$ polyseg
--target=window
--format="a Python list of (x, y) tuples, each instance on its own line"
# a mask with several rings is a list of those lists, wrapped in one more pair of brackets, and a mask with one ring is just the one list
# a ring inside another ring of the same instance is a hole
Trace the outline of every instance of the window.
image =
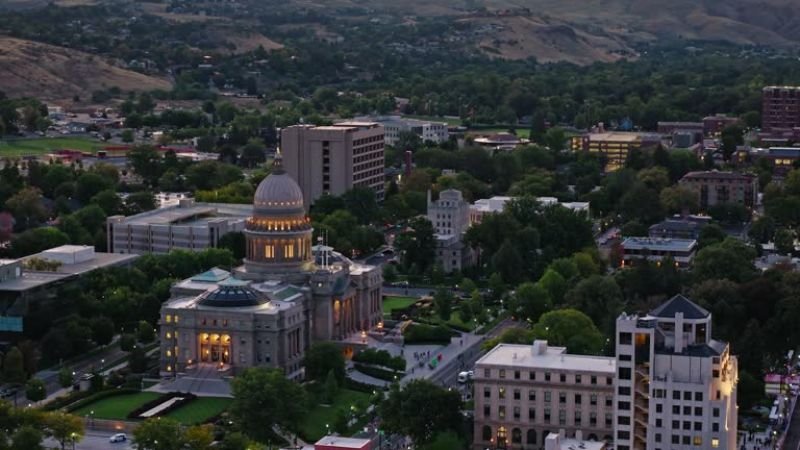
[(489, 378), (491, 377), (491, 370), (489, 369), (485, 369), (484, 372), (484, 377)]
[(671, 438), (672, 445), (673, 444), (679, 444), (680, 442), (680, 436), (676, 435), (672, 435)]
[(590, 384), (595, 385), (597, 384), (597, 377), (595, 376), (591, 376), (590, 379)]
[(575, 394), (574, 398), (574, 402), (576, 405), (580, 405), (582, 402), (582, 398), (581, 394)]
[(683, 409), (683, 414), (689, 416), (687, 415), (691, 415), (691, 407), (689, 406), (684, 406)]
[(717, 422), (713, 423), (712, 424), (712, 431), (715, 432), (719, 432), (719, 423), (715, 423)]
[(619, 333), (619, 343), (622, 345), (631, 345), (632, 343), (632, 333), (628, 332), (623, 332)]
[(530, 390), (528, 394), (529, 400), (530, 401), (535, 401), (536, 399), (536, 391), (534, 390)]
[(520, 429), (515, 427), (512, 431), (512, 443), (517, 444), (521, 444), (522, 440), (522, 433)]
[(630, 417), (628, 416), (619, 416), (618, 421), (619, 424), (622, 425), (630, 425)]
[(265, 245), (264, 249), (265, 253), (265, 258), (270, 259), (274, 258), (275, 256), (275, 249), (274, 245)]
[(628, 431), (619, 430), (617, 433), (617, 438), (623, 440), (631, 439), (630, 438), (630, 432)]
[(544, 401), (549, 403), (551, 400), (551, 392), (549, 391), (545, 391), (544, 394)]
[(528, 413), (528, 419), (532, 421), (535, 420), (536, 414), (535, 408), (529, 408)]
[(703, 401), (703, 393), (701, 392), (695, 392), (694, 399), (696, 401)]
[(673, 391), (672, 396), (673, 400), (680, 400), (680, 391)]
[(662, 435), (660, 433), (656, 433), (655, 436), (655, 442), (659, 442), (658, 443), (662, 442)]
[(515, 400), (520, 400), (521, 398), (520, 390), (518, 389), (514, 389), (513, 394), (514, 401)]
[(692, 399), (692, 392), (688, 391), (684, 391), (683, 396), (684, 401), (691, 401)]
[(662, 427), (662, 419), (658, 418), (655, 420), (656, 427)]
[(560, 393), (559, 394), (559, 403), (561, 404), (565, 404), (566, 402), (566, 393), (562, 393), (564, 392)]
[(613, 397), (609, 396), (608, 395), (605, 399), (605, 406), (608, 407), (612, 407), (613, 405)]
[(502, 405), (498, 407), (498, 415), (499, 419), (505, 419), (505, 406)]
[(630, 361), (632, 360), (632, 356), (628, 354), (620, 354), (619, 356), (619, 360), (622, 361)]
[(550, 381), (550, 373), (547, 373), (546, 371), (545, 376), (545, 381)]
[(485, 418), (490, 418), (491, 416), (491, 409), (489, 405), (484, 405), (483, 412), (485, 413), (483, 414)]
[(608, 413), (605, 416), (605, 426), (607, 427), (611, 427), (613, 423), (613, 418), (612, 414)]
[(712, 372), (713, 379), (714, 378), (719, 378), (719, 370), (715, 369)]
[(613, 383), (613, 378), (611, 377), (606, 377), (606, 385), (611, 386)]
[(626, 402), (620, 401), (618, 405), (618, 409), (621, 410), (630, 410), (630, 402)]
[(590, 405), (596, 405), (597, 403), (597, 395), (595, 394), (590, 394)]
[(591, 426), (595, 426), (597, 423), (597, 413), (595, 412), (591, 412), (590, 415), (590, 424)]
[(526, 443), (531, 445), (535, 445), (537, 442), (536, 430), (531, 429), (527, 431)]
[(713, 417), (719, 417), (720, 415), (720, 409), (718, 408), (714, 408), (713, 407), (712, 412)]
[(566, 375), (564, 374), (560, 374), (559, 377), (559, 379), (561, 383), (565, 383), (566, 381)]
[(631, 394), (631, 388), (629, 387), (618, 386), (618, 394), (621, 395), (626, 395), (626, 396)]
[(520, 371), (515, 371), (514, 374), (514, 379), (520, 379)]
[(490, 398), (491, 396), (491, 389), (488, 387), (484, 387), (484, 398)]
[(487, 442), (491, 440), (492, 438), (492, 432), (491, 427), (487, 425), (488, 426), (483, 426), (482, 431), (482, 440)]
[(545, 408), (544, 411), (544, 420), (546, 423), (550, 423), (551, 417), (551, 412), (549, 408)]
[(691, 422), (687, 421), (683, 421), (682, 426), (683, 424), (683, 430), (691, 430)]
[(680, 406), (678, 405), (673, 405), (672, 408), (672, 414), (677, 415), (681, 414), (680, 413)]
[(694, 422), (694, 431), (702, 431), (702, 423), (700, 422)]
[(286, 244), (284, 247), (284, 257), (287, 258), (294, 258), (294, 246), (291, 244)]
[(559, 410), (559, 425), (565, 425), (566, 423), (566, 411), (562, 409), (563, 410)]
[(718, 448), (719, 446), (719, 439), (717, 438), (712, 438), (711, 443), (712, 448)]
[(506, 392), (504, 387), (499, 387), (498, 390), (498, 396), (500, 399), (504, 399), (505, 397), (505, 392)]
[(619, 371), (619, 379), (624, 380), (630, 380), (631, 378), (631, 368), (621, 367), (620, 367), (618, 373)]
[(701, 407), (695, 407), (694, 410), (694, 415), (697, 416), (702, 416), (703, 414), (703, 408)]
[(499, 378), (505, 378), (505, 369), (500, 369), (499, 372)]
[(680, 428), (680, 421), (676, 420), (673, 420), (672, 423), (672, 429), (675, 430), (679, 430)]
[(170, 315), (166, 315), (165, 318), (165, 322), (167, 323), (171, 323), (172, 319), (172, 316)]
[(690, 445), (690, 440), (691, 442), (690, 436), (682, 436), (682, 445)]
[(663, 411), (663, 405), (661, 403), (657, 403), (659, 404), (656, 404), (656, 412), (658, 413), (662, 413)]
[(529, 374), (529, 378), (530, 380), (534, 380), (536, 379), (536, 375), (534, 371), (530, 371)]
[(515, 420), (519, 420), (521, 416), (521, 411), (520, 407), (516, 406), (515, 406), (513, 410), (513, 416)]
[(575, 377), (575, 384), (581, 384), (582, 379), (580, 374), (576, 374)]
[(702, 446), (702, 437), (700, 436), (694, 436), (693, 443), (694, 446)]

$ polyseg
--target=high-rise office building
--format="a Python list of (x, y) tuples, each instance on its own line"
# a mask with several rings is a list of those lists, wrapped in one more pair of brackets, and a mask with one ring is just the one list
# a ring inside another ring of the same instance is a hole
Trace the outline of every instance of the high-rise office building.
[(720, 449), (733, 450), (737, 449), (737, 393), (736, 386), (738, 375), (737, 358), (730, 354), (730, 344), (711, 339), (711, 313), (681, 295), (677, 295), (646, 315), (621, 315), (616, 321), (616, 367), (615, 446), (617, 450), (675, 450)]
[(299, 185), (303, 191), (305, 205), (309, 206), (318, 198), (325, 194), (340, 195), (348, 190), (358, 187), (370, 188), (374, 191), (378, 200), (382, 200), (384, 195), (384, 129), (380, 124), (364, 122), (343, 122), (328, 126), (297, 125), (281, 129), (281, 148), (285, 170)]
[(763, 88), (762, 93), (762, 128), (767, 131), (778, 129), (789, 129), (800, 127), (800, 86), (768, 86)]

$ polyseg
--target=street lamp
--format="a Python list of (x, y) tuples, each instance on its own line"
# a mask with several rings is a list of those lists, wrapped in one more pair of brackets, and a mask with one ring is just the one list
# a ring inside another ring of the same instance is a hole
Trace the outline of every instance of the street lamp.
[(76, 434), (74, 431), (72, 434), (71, 432), (72, 448), (74, 450), (75, 450)]

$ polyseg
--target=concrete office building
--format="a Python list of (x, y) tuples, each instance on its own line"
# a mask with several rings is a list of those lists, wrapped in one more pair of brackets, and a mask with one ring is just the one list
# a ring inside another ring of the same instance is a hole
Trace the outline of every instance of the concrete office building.
[(700, 209), (706, 212), (709, 207), (724, 204), (739, 204), (751, 209), (757, 205), (758, 193), (758, 177), (753, 175), (733, 172), (723, 172), (715, 171), (706, 171), (690, 172), (683, 176), (679, 182), (683, 186), (687, 187), (697, 194)]
[(177, 205), (162, 208), (127, 217), (119, 215), (107, 217), (107, 250), (112, 253), (128, 254), (167, 253), (173, 249), (198, 250), (216, 247), (221, 237), (230, 232), (244, 231), (246, 219), (252, 215), (253, 205), (201, 203), (196, 202), (192, 199), (180, 199)]
[(677, 450), (720, 449), (733, 450), (737, 449), (737, 392), (738, 370), (736, 357), (731, 355), (729, 344), (712, 339), (712, 322), (710, 313), (681, 295), (677, 295), (649, 313), (641, 316), (622, 314), (616, 321), (616, 412), (614, 421), (616, 450)]
[(440, 265), (445, 273), (451, 273), (474, 264), (474, 251), (468, 246), (463, 243), (463, 235), (470, 225), (469, 215), (470, 211), (470, 204), (464, 200), (461, 191), (450, 189), (441, 192), (437, 200), (432, 202), (430, 190), (428, 191), (427, 208), (427, 218), (433, 224), (436, 242), (436, 263)]
[(639, 237), (628, 237), (621, 244), (623, 251), (623, 266), (630, 265), (635, 265), (637, 261), (645, 260), (659, 264), (668, 256), (673, 260), (677, 267), (688, 267), (694, 257), (697, 250), (697, 241), (693, 239), (663, 238)]
[(363, 187), (372, 189), (379, 201), (383, 199), (385, 171), (384, 154), (384, 129), (381, 124), (370, 122), (343, 122), (328, 126), (297, 125), (281, 129), (281, 149), (285, 170), (298, 184), (303, 192), (305, 205), (309, 206), (323, 194), (340, 195), (353, 188)]
[(615, 359), (611, 357), (575, 355), (566, 354), (566, 348), (548, 346), (547, 341), (536, 341), (531, 345), (499, 344), (476, 362), (474, 384), (474, 449), (545, 449), (547, 436), (562, 429), (565, 437), (611, 442), (613, 433)]
[(361, 335), (379, 326), (382, 320), (382, 272), (379, 267), (356, 264), (324, 245), (312, 246), (312, 228), (305, 211), (302, 190), (282, 168), (279, 157), (271, 174), (261, 182), (254, 195), (253, 214), (245, 223), (246, 255), (243, 266), (228, 271), (215, 269), (178, 283), (172, 289), (172, 298), (161, 308), (161, 374), (189, 373), (204, 365), (217, 365), (224, 371), (235, 374), (247, 367), (258, 366), (280, 368), (291, 378), (303, 379), (302, 361), (305, 351), (315, 340), (335, 341), (349, 354), (364, 346)]
[(396, 146), (399, 141), (401, 133), (408, 132), (416, 134), (424, 142), (431, 142), (439, 144), (449, 141), (448, 123), (443, 122), (427, 121), (409, 118), (405, 118), (401, 116), (366, 116), (353, 119), (358, 122), (378, 123), (384, 127), (386, 145)]
[(765, 131), (784, 130), (800, 127), (800, 86), (767, 86), (762, 89), (762, 127)]

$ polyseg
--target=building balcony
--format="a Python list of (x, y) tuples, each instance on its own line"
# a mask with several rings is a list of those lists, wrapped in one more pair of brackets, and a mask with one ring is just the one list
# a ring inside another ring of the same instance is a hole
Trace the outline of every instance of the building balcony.
[(646, 430), (643, 430), (639, 428), (635, 428), (634, 431), (634, 439), (635, 441), (639, 441), (643, 443), (646, 443), (647, 439), (646, 434)]

